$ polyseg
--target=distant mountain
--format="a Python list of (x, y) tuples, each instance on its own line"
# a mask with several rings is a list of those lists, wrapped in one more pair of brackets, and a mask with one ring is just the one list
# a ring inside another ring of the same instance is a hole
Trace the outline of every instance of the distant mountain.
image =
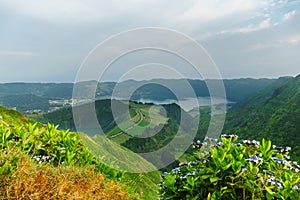
[(226, 133), (238, 134), (242, 138), (259, 139), (264, 138), (271, 139), (276, 145), (289, 146), (293, 146), (293, 153), (300, 157), (300, 81), (300, 74), (296, 77), (291, 79), (279, 79), (279, 81), (274, 84), (270, 85), (266, 88), (238, 103), (228, 114), (226, 120), (224, 131)]
[(73, 89), (73, 84), (69, 83), (6, 83), (4, 84), (0, 84), (0, 104), (4, 106), (9, 108), (13, 108), (23, 113), (46, 112), (62, 107), (63, 104), (59, 105), (51, 104), (50, 100), (57, 100), (70, 99)]
[[(16, 83), (4, 83), (0, 84), (0, 97), (3, 97), (12, 95), (16, 95), (33, 94), (39, 96), (50, 96), (54, 98), (58, 97), (59, 98), (64, 96), (69, 97), (71, 96), (73, 88), (73, 84), (71, 83), (27, 83), (20, 82)], [(52, 91), (55, 90), (55, 92)]]
[[(95, 97), (101, 99), (110, 98), (114, 92), (114, 97), (121, 98), (128, 95), (130, 91), (134, 88), (136, 89), (130, 97), (131, 100), (148, 99), (156, 101), (159, 101), (171, 99), (177, 99), (174, 93), (169, 88), (177, 88), (179, 92), (179, 96), (186, 98), (195, 97), (206, 97), (210, 96), (206, 83), (215, 84), (216, 80), (199, 80), (169, 79), (156, 79), (158, 80), (142, 81), (138, 81), (130, 80), (118, 83), (118, 90), (114, 91), (117, 83), (113, 82), (98, 83), (96, 90), (95, 93)], [(53, 111), (68, 105), (70, 106), (70, 100), (72, 97), (73, 87), (73, 83), (5, 83), (0, 85), (0, 104), (6, 107), (13, 108), (24, 113), (43, 112)], [(224, 80), (224, 84), (226, 91), (228, 101), (239, 102), (250, 95), (268, 86), (283, 81), (280, 79), (254, 79), (246, 78), (244, 79), (240, 79)], [(95, 81), (77, 83), (84, 85), (83, 97), (87, 93), (92, 90), (94, 85), (97, 84)], [(191, 86), (194, 91), (194, 93), (186, 89), (187, 82)], [(289, 77), (283, 79), (288, 80)]]
[(33, 112), (45, 112), (49, 110), (51, 106), (50, 107), (49, 99), (43, 96), (40, 96), (32, 94), (18, 94), (14, 95), (10, 95), (2, 97), (0, 97), (0, 102), (1, 104), (7, 106), (5, 107), (13, 108), (19, 111), (24, 113)]
[[(189, 84), (192, 88), (197, 97), (205, 97), (210, 96), (207, 86), (207, 84), (213, 85), (217, 83), (217, 80), (194, 80), (176, 79), (178, 80), (170, 79), (155, 79), (157, 80), (143, 81), (137, 81), (131, 80), (125, 81), (118, 85), (119, 89), (115, 95), (118, 96), (126, 96), (128, 92), (133, 90), (133, 88), (139, 88), (132, 94), (131, 100), (137, 100), (142, 98), (146, 99), (159, 100), (172, 99), (176, 99), (176, 97), (169, 88), (177, 88), (180, 92), (180, 96), (187, 98), (194, 97), (194, 94), (187, 90), (186, 84)], [(234, 102), (238, 102), (243, 99), (252, 94), (266, 87), (279, 81), (279, 79), (262, 79), (242, 78), (240, 79), (224, 79), (223, 81), (226, 92), (227, 99)], [(283, 79), (288, 79), (291, 77), (287, 77)]]
[[(69, 129), (72, 131), (76, 131), (72, 110), (72, 107), (66, 107), (68, 108), (63, 108), (53, 112), (42, 114), (35, 114), (30, 116), (41, 123), (48, 123), (48, 122), (61, 126), (58, 128), (63, 129)], [(108, 131), (116, 126), (112, 112), (111, 107), (111, 100), (97, 100), (95, 103), (95, 109), (97, 114), (98, 120), (104, 132)], [(126, 105), (119, 101), (114, 101), (118, 103), (118, 107), (120, 112), (118, 117), (122, 120), (122, 113), (124, 114), (126, 107)], [(83, 105), (79, 105), (80, 109), (84, 111), (90, 105), (88, 104), (81, 104)], [(84, 117), (82, 117), (82, 118), (81, 124), (89, 124), (89, 120)], [(91, 126), (90, 130), (86, 130), (85, 129), (86, 133), (90, 133), (94, 132), (94, 128), (92, 127)]]

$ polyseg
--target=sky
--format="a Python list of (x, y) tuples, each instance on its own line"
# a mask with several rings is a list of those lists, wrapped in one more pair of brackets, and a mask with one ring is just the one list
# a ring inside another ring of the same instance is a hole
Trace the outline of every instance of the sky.
[[(26, 0), (22, 1), (14, 0), (0, 0), (0, 82), (73, 82), (76, 78), (77, 71), (91, 50), (100, 43), (115, 34), (133, 29), (147, 27), (159, 27), (178, 31), (194, 39), (203, 46), (218, 67), (222, 77), (228, 79), (246, 77), (259, 78), (263, 77), (272, 78), (283, 76), (295, 76), (300, 73), (300, 0), (294, 0), (208, 0), (139, 0), (113, 0), (109, 1), (99, 0)], [(137, 56), (123, 60), (119, 65), (125, 65), (138, 58), (143, 60), (144, 56), (138, 54)], [(107, 76), (107, 80), (117, 79), (113, 73), (118, 71), (118, 65)], [(164, 59), (175, 59), (166, 55)], [(184, 64), (179, 61), (177, 63)]]

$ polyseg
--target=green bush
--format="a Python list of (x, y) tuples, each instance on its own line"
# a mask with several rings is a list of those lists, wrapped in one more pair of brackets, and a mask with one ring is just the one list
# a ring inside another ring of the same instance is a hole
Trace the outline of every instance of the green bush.
[[(6, 124), (0, 123), (0, 151), (8, 151), (17, 150), (26, 153), (39, 163), (43, 163), (45, 162), (50, 163), (55, 166), (62, 165), (70, 166), (74, 165), (82, 167), (93, 165), (95, 166), (95, 170), (100, 171), (108, 178), (117, 179), (121, 179), (124, 173), (120, 171), (111, 168), (99, 162), (82, 143), (77, 133), (71, 132), (67, 130), (57, 130), (57, 126), (50, 124), (43, 126), (37, 123), (29, 123), (20, 125), (8, 126)], [(0, 168), (1, 166), (0, 174), (10, 170), (9, 166), (4, 163), (3, 164), (0, 159)]]
[(180, 163), (178, 168), (173, 169), (170, 173), (165, 172), (162, 176), (162, 180), (160, 184), (160, 195), (161, 199), (244, 199), (300, 199), (300, 177), (299, 172), (300, 166), (295, 162), (289, 161), (289, 155), (290, 147), (281, 147), (271, 146), (271, 141), (262, 140), (262, 142), (245, 140), (241, 143), (236, 143), (238, 137), (235, 135), (222, 135), (221, 141), (214, 145), (216, 141), (212, 139), (206, 138), (204, 144), (199, 141), (194, 143), (195, 150), (194, 155), (189, 158), (190, 162)]

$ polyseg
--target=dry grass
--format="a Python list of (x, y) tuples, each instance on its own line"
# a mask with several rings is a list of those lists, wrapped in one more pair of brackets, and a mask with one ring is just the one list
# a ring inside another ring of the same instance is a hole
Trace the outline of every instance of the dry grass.
[(25, 156), (22, 156), (18, 162), (18, 166), (10, 177), (0, 177), (2, 183), (0, 189), (0, 199), (103, 199), (105, 200), (134, 199), (134, 197), (130, 196), (123, 185), (110, 180), (105, 180), (105, 177), (99, 173), (95, 173), (92, 167), (83, 168), (79, 167), (66, 167), (62, 166), (58, 167), (54, 167), (47, 165), (38, 164), (31, 160)]

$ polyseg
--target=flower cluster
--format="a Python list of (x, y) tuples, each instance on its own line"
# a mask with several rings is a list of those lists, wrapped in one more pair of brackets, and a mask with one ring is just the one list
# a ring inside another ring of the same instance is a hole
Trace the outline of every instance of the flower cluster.
[(290, 169), (296, 172), (297, 173), (299, 173), (300, 171), (300, 166), (296, 163), (298, 162), (293, 162), (290, 167)]
[(192, 161), (188, 163), (188, 165), (193, 166), (197, 165), (201, 162), (197, 161)]
[(193, 149), (200, 149), (202, 146), (203, 145), (200, 140), (196, 140), (198, 141), (193, 141)]
[[(293, 197), (290, 199), (295, 199), (292, 195), (300, 194), (300, 184), (299, 179), (300, 165), (296, 162), (291, 162), (289, 154), (291, 147), (278, 147), (274, 145), (272, 150), (270, 141), (263, 140), (261, 143), (255, 140), (245, 140), (241, 143), (237, 143), (237, 136), (233, 135), (221, 135), (221, 142), (211, 138), (206, 138), (202, 144), (199, 140), (193, 142), (195, 153), (190, 162), (181, 162), (178, 167), (174, 169), (169, 173), (164, 172), (161, 176), (163, 181), (159, 185), (161, 189), (160, 196), (169, 199), (186, 199), (186, 197), (193, 197), (194, 194), (204, 198), (208, 196), (208, 194), (212, 195), (211, 190), (215, 195), (216, 199), (229, 199), (234, 195), (240, 195), (237, 197), (241, 198), (245, 195), (255, 194), (262, 198), (261, 193), (256, 193), (253, 191), (258, 191), (263, 188), (257, 188), (260, 182), (266, 183), (263, 190), (270, 194), (273, 197)], [(232, 188), (243, 188), (246, 193), (237, 193), (229, 188), (227, 193), (218, 193), (218, 187), (228, 187), (228, 183)], [(202, 188), (201, 193), (194, 191), (196, 187), (190, 187), (196, 185)], [(217, 175), (213, 173), (219, 170), (222, 167), (223, 172)], [(251, 183), (242, 185), (240, 180)], [(235, 177), (239, 177), (239, 180), (236, 181)], [(294, 191), (289, 191), (292, 187)], [(288, 180), (288, 185), (285, 185)], [(296, 199), (299, 199), (297, 195)]]
[(181, 167), (177, 167), (177, 168), (172, 169), (172, 173), (175, 174), (180, 174), (181, 173), (180, 168)]
[(267, 170), (263, 170), (264, 173), (270, 176), (274, 175), (274, 172), (269, 171)]
[(281, 164), (285, 165), (283, 169), (287, 169), (287, 167), (291, 170), (296, 171), (294, 172), (299, 173), (300, 171), (300, 165), (296, 164), (298, 163), (294, 161), (293, 163), (292, 161), (292, 163), (284, 159), (280, 159), (276, 157), (272, 157), (273, 160), (279, 164)]
[(248, 160), (247, 158), (246, 161), (255, 162), (253, 163), (257, 164), (261, 161), (263, 161), (263, 159), (259, 157), (258, 157), (255, 155), (251, 155)]
[[(190, 171), (186, 171), (187, 168), (194, 167), (200, 164), (200, 161), (192, 161), (188, 162), (181, 162), (177, 168), (172, 169), (171, 174), (176, 175), (179, 175), (174, 179), (174, 183), (178, 183), (180, 181), (185, 180), (190, 176), (195, 176), (198, 171), (199, 170)], [(162, 175), (161, 173), (161, 178), (163, 178), (170, 174), (171, 173), (165, 172)], [(208, 160), (204, 158), (202, 162), (204, 163), (208, 162)], [(161, 183), (159, 185), (161, 188), (161, 184), (162, 184), (165, 182)]]
[(54, 157), (50, 156), (40, 155), (36, 155), (38, 156), (34, 156), (33, 158), (40, 163), (46, 162), (50, 162), (54, 161)]
[(300, 185), (296, 185), (292, 188), (295, 190), (299, 193), (300, 193)]
[(221, 147), (223, 146), (223, 143), (222, 142), (218, 142), (216, 145), (216, 146)]
[(274, 177), (270, 177), (272, 178), (267, 179), (267, 182), (271, 184), (272, 187), (274, 185), (280, 188), (281, 189), (285, 188), (284, 187), (282, 181), (274, 179), (276, 178)]
[(215, 138), (204, 137), (206, 138), (204, 140), (211, 143), (216, 142), (219, 140)]
[(276, 162), (280, 164), (282, 164), (290, 166), (290, 164), (287, 160), (283, 159), (280, 159), (276, 157), (272, 157), (272, 159)]
[(181, 162), (183, 163), (179, 163), (179, 167), (187, 166), (189, 164), (186, 162)]
[(252, 146), (256, 148), (258, 148), (260, 146), (260, 142), (259, 142), (255, 140), (249, 141), (251, 140), (243, 140), (243, 143), (247, 145), (248, 146)]
[(297, 168), (300, 169), (300, 165), (295, 161), (293, 163), (292, 161), (292, 166)]
[(281, 147), (274, 145), (273, 144), (273, 149), (277, 150), (281, 153), (289, 152), (291, 149), (291, 147)]
[(229, 135), (224, 134), (220, 136), (223, 138), (230, 139), (236, 139), (239, 137), (236, 135), (231, 134)]
[(242, 146), (242, 145), (243, 144), (239, 143), (234, 144), (239, 147)]
[(177, 183), (182, 180), (186, 180), (188, 176), (189, 177), (195, 176), (198, 171), (196, 170), (192, 172), (188, 172), (187, 174), (182, 174), (181, 176), (174, 179), (174, 183)]
[(241, 168), (242, 173), (243, 172), (247, 170), (246, 166), (242, 165)]

